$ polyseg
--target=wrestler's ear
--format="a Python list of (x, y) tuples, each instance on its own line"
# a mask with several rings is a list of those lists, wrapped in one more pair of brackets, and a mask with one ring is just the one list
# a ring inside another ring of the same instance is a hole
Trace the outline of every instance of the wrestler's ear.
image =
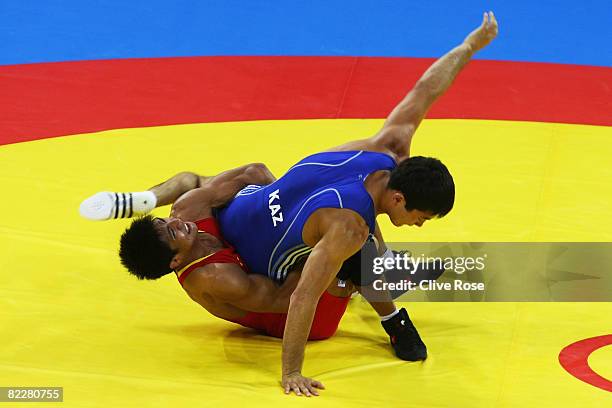
[(172, 270), (176, 270), (181, 264), (182, 260), (182, 256), (180, 253), (176, 253), (178, 254), (175, 254), (170, 263), (170, 265), (169, 265)]
[(406, 202), (403, 193), (399, 192), (395, 192), (392, 196), (392, 199), (394, 204), (397, 205), (405, 206)]

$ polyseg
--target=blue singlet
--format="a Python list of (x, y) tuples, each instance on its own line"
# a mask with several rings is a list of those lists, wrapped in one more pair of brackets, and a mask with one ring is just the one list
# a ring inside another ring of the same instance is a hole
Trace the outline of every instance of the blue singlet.
[(394, 159), (387, 154), (364, 151), (322, 152), (309, 156), (290, 168), (285, 175), (270, 185), (264, 186), (250, 185), (241, 190), (227, 206), (218, 210), (216, 215), (224, 237), (237, 251), (245, 261), (252, 272), (266, 275), (275, 281), (282, 282), (293, 265), (313, 250), (302, 241), (302, 230), (310, 215), (319, 208), (342, 208), (351, 209), (361, 215), (373, 234), (375, 226), (375, 211), (372, 199), (364, 186), (364, 181), (369, 174), (381, 170), (393, 170), (396, 166)]

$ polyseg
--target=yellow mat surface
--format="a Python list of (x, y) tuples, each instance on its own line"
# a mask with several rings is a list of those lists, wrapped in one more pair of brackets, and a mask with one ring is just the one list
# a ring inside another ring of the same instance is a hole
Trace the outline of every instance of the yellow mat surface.
[[(276, 406), (290, 401), (299, 406), (378, 406), (495, 407), (611, 406), (610, 393), (575, 379), (556, 360), (562, 347), (579, 340), (612, 332), (612, 303), (405, 303), (431, 354), (424, 363), (407, 363), (394, 358), (375, 314), (358, 298), (353, 300), (335, 338), (308, 345), (304, 373), (322, 381), (328, 387), (316, 401), (284, 396), (278, 384), (280, 371), (280, 342), (215, 318), (188, 299), (172, 275), (155, 282), (139, 282), (122, 269), (117, 256), (118, 237), (129, 221), (92, 223), (78, 217), (79, 201), (100, 190), (131, 191), (145, 189), (180, 171), (189, 170), (208, 175), (249, 162), (265, 162), (277, 176), (304, 156), (347, 141), (371, 135), (382, 125), (381, 120), (314, 120), (204, 124), (121, 130), (43, 140), (0, 147), (2, 198), (0, 228), (0, 339), (0, 385), (63, 386), (65, 407), (185, 407), (231, 405)], [(386, 220), (381, 224), (387, 241), (611, 241), (612, 129), (604, 127), (516, 122), (461, 120), (427, 120), (416, 135), (411, 153), (439, 157), (452, 170), (458, 190), (455, 208), (445, 219), (428, 222), (424, 228), (393, 228)], [(601, 375), (612, 380), (612, 345), (593, 352), (588, 363)], [(161, 208), (155, 214), (166, 215), (169, 208)]]

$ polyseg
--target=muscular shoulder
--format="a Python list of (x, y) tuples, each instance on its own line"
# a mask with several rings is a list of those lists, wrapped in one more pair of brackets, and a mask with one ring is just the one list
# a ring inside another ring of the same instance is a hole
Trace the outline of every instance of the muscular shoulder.
[(369, 229), (366, 223), (360, 215), (353, 210), (333, 208), (323, 208), (316, 211), (310, 219), (304, 229), (303, 239), (306, 244), (313, 247), (324, 236), (337, 238), (344, 242), (364, 242), (368, 235)]
[(355, 211), (348, 209), (331, 209), (336, 210), (328, 215), (327, 220), (331, 227), (353, 234), (366, 234), (366, 237), (369, 229), (364, 219)]
[(357, 140), (329, 149), (328, 151), (352, 151), (359, 150), (382, 153), (389, 155), (398, 163), (398, 158), (396, 154), (397, 143), (396, 143), (391, 134), (387, 135), (380, 135), (380, 131), (378, 135), (372, 138)]
[(249, 287), (248, 274), (237, 265), (232, 263), (212, 263), (196, 269), (193, 271), (185, 282), (185, 288), (189, 294), (205, 294), (212, 297), (224, 300), (244, 297)]
[(384, 151), (395, 159), (398, 163), (410, 156), (410, 144), (406, 140), (410, 140), (416, 129), (415, 125), (405, 124), (401, 126), (397, 125), (387, 125), (380, 130), (375, 136), (370, 139), (373, 145), (381, 151)]

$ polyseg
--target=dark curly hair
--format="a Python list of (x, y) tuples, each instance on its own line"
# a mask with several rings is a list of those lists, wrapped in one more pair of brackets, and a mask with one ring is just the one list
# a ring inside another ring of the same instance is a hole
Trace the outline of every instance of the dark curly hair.
[(453, 179), (446, 166), (438, 159), (428, 157), (416, 156), (403, 160), (391, 173), (387, 188), (402, 192), (406, 201), (406, 209), (410, 211), (414, 209), (431, 212), (438, 217), (442, 217), (449, 213), (453, 207), (455, 195), (455, 187)]
[(162, 241), (159, 237), (151, 215), (146, 215), (133, 221), (129, 228), (125, 230), (120, 239), (120, 244), (119, 255), (123, 266), (127, 268), (130, 273), (134, 275), (139, 279), (146, 279), (150, 280), (157, 279), (171, 272), (170, 263), (176, 252), (171, 249), (168, 244)]

